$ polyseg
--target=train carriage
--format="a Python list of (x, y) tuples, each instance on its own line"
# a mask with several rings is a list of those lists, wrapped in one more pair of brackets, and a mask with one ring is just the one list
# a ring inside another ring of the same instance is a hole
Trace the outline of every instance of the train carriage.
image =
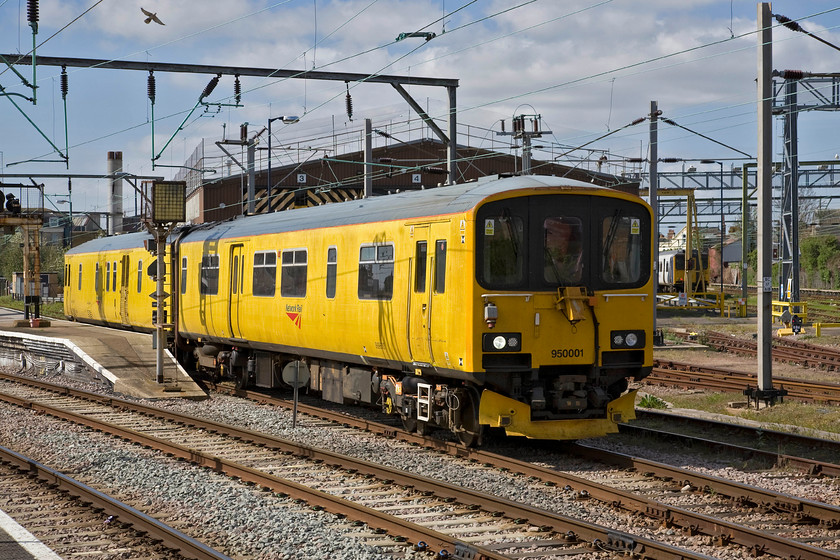
[[(705, 292), (710, 282), (710, 271), (707, 251), (701, 252), (693, 250), (694, 257), (687, 262), (685, 258), (686, 250), (679, 250), (661, 251), (658, 256), (658, 283), (660, 292), (679, 292), (688, 291), (689, 287), (694, 292)], [(688, 288), (686, 286), (686, 277), (688, 277)]]
[[(547, 439), (578, 439), (617, 431), (617, 423), (634, 417), (634, 391), (627, 392), (628, 379), (641, 379), (651, 371), (654, 281), (651, 275), (651, 210), (639, 197), (560, 178), (531, 176), (491, 180), (244, 218), (180, 230), (168, 240), (178, 356), (212, 375), (235, 377), (240, 386), (283, 386), (283, 368), (296, 367), (309, 387), (327, 400), (371, 403), (400, 416), (408, 427), (423, 431), (433, 426), (452, 430), (467, 444), (479, 443), (483, 426), (503, 428), (508, 434)], [(84, 272), (66, 300), (67, 315), (83, 320), (150, 328), (152, 283), (146, 284), (144, 299), (128, 299), (129, 311), (121, 316), (97, 302), (93, 269), (86, 285)], [(116, 262), (120, 270), (139, 270), (138, 260), (153, 260), (143, 249), (143, 233), (92, 242), (68, 251), (66, 259), (71, 270)], [(135, 274), (127, 275), (128, 293), (141, 288), (130, 285)]]

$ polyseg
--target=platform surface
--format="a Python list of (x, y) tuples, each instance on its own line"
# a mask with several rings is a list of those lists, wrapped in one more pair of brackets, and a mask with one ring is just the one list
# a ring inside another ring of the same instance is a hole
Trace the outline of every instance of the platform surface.
[(64, 320), (49, 319), (49, 326), (33, 327), (21, 321), (23, 313), (0, 307), (0, 334), (37, 340), (41, 337), (57, 342), (63, 342), (85, 361), (87, 365), (111, 381), (115, 392), (135, 397), (155, 399), (168, 398), (206, 398), (206, 394), (176, 362), (168, 352), (164, 354), (164, 384), (156, 383), (156, 352), (152, 347), (152, 334), (125, 331)]
[(0, 557), (4, 560), (62, 560), (60, 557), (5, 513), (0, 510)]

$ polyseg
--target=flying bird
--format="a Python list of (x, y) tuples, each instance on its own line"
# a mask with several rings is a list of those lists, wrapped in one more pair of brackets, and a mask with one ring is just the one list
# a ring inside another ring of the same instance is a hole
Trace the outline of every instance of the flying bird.
[(161, 25), (165, 25), (156, 15), (156, 13), (152, 13), (146, 10), (141, 7), (142, 13), (148, 17), (144, 20), (146, 24), (150, 24), (153, 21)]

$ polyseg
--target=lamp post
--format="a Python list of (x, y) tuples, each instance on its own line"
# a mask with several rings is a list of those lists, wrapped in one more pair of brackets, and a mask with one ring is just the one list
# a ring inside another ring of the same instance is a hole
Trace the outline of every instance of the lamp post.
[(277, 116), (279, 117), (269, 118), (267, 126), (268, 130), (268, 157), (267, 180), (267, 211), (268, 213), (272, 212), (272, 194), (271, 171), (271, 161), (272, 157), (271, 146), (272, 139), (271, 124), (274, 121), (281, 120), (285, 124), (291, 124), (299, 121), (299, 116)]

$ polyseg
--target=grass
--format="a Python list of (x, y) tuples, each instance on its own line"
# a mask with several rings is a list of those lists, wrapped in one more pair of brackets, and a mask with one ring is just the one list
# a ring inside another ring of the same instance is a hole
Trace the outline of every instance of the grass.
[(768, 423), (801, 427), (807, 429), (835, 433), (840, 433), (840, 407), (816, 405), (790, 401), (786, 401), (761, 410), (749, 409), (740, 414), (743, 418)]
[[(810, 404), (792, 401), (777, 402), (774, 406), (760, 409), (750, 408), (730, 408), (728, 403), (745, 401), (745, 397), (739, 393), (712, 393), (698, 392), (694, 393), (664, 394), (660, 397), (650, 396), (669, 402), (676, 408), (684, 408), (738, 417), (774, 425), (771, 429), (796, 433), (813, 430), (840, 434), (840, 407)], [(646, 392), (656, 392), (655, 387), (645, 387)], [(638, 406), (649, 408), (644, 405), (640, 401)]]
[(652, 395), (649, 394), (645, 395), (639, 400), (638, 405), (643, 408), (658, 409), (663, 409), (667, 408), (667, 403), (659, 397)]
[[(59, 302), (51, 302), (47, 303), (42, 303), (39, 310), (41, 317), (49, 317), (62, 319), (65, 317), (64, 312), (63, 303)], [(23, 301), (15, 299), (11, 296), (0, 296), (0, 307), (5, 307), (20, 310), (24, 310), (24, 305)]]
[[(741, 401), (745, 398), (739, 393), (688, 393), (684, 394), (672, 394), (664, 398), (676, 408), (684, 408), (704, 411), (712, 413), (727, 414), (731, 414), (728, 404), (734, 401)], [(649, 392), (651, 388), (645, 388)]]

